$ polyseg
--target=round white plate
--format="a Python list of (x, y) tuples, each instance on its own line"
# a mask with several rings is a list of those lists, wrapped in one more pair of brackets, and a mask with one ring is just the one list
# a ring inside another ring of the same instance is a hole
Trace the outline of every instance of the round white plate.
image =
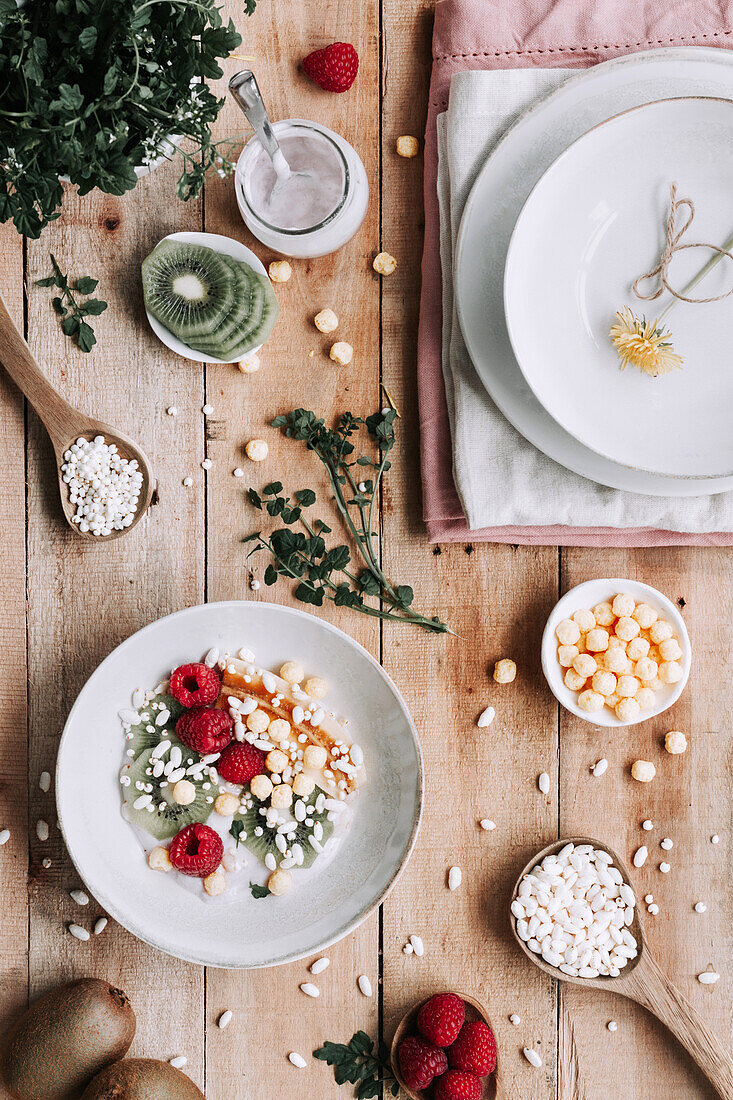
[[(688, 681), (691, 665), (691, 644), (686, 625), (675, 604), (661, 592), (646, 584), (631, 579), (609, 578), (596, 578), (582, 583), (569, 590), (554, 607), (546, 623), (541, 644), (541, 662), (544, 675), (555, 697), (568, 710), (582, 719), (596, 726), (615, 727), (638, 724), (663, 713), (677, 701)], [(571, 691), (563, 682), (564, 671), (557, 658), (558, 641), (555, 632), (559, 623), (581, 609), (591, 609), (600, 602), (611, 601), (618, 593), (629, 593), (638, 602), (647, 603), (672, 625), (683, 652), (680, 660), (683, 670), (683, 677), (677, 684), (665, 686), (657, 692), (655, 706), (642, 712), (634, 722), (623, 722), (606, 706), (599, 712), (585, 712), (577, 704), (577, 692)]]
[[(258, 273), (268, 275), (265, 267), (255, 254), (242, 243), (223, 235), (201, 232), (177, 232), (167, 236), (162, 240), (174, 240), (208, 247), (215, 251), (228, 255), (239, 261), (245, 262)], [(241, 355), (234, 359), (224, 360), (196, 351), (178, 339), (146, 309), (146, 315), (151, 328), (162, 343), (181, 357), (198, 362), (215, 363), (230, 363), (240, 361)], [(247, 353), (249, 357), (259, 351), (261, 344)]]
[[(269, 603), (232, 601), (192, 607), (154, 622), (125, 641), (104, 660), (84, 686), (67, 720), (58, 755), (56, 787), (60, 825), (71, 857), (87, 888), (110, 914), (137, 937), (170, 954), (200, 964), (232, 968), (272, 966), (320, 951), (354, 930), (384, 898), (409, 857), (418, 829), (422, 792), (422, 758), (413, 722), (395, 685), (369, 653), (340, 630), (307, 613)], [(212, 646), (235, 653), (242, 646), (253, 649), (261, 667), (277, 669), (286, 658), (298, 659), (309, 672), (328, 679), (328, 706), (349, 718), (349, 731), (364, 749), (367, 784), (361, 788), (352, 823), (337, 852), (321, 869), (293, 874), (293, 889), (283, 898), (252, 899), (245, 869), (237, 874), (237, 895), (212, 899), (185, 886), (178, 875), (151, 872), (133, 828), (122, 818), (119, 775), (124, 753), (124, 737), (118, 715), (138, 686), (153, 686), (180, 663), (199, 659)]]
[[(733, 101), (696, 97), (661, 101), (634, 108), (590, 130), (565, 150), (537, 183), (518, 218), (508, 251), (504, 287), (507, 328), (518, 363), (535, 396), (555, 420), (579, 441), (613, 461), (669, 477), (717, 477), (733, 475), (733, 433), (730, 429), (730, 409), (733, 402), (733, 353), (728, 349), (733, 300), (694, 306), (677, 304), (668, 321), (676, 351), (684, 354), (685, 368), (654, 379), (630, 367), (622, 371), (608, 332), (617, 312), (624, 304), (650, 319), (671, 300), (667, 293), (657, 303), (640, 301), (630, 292), (633, 279), (656, 266), (669, 206), (670, 182), (678, 182), (678, 196), (694, 196), (697, 213), (684, 241), (725, 241), (731, 234), (730, 182), (733, 177)], [(709, 250), (687, 250), (676, 257), (671, 277), (680, 289), (711, 257)], [(694, 294), (713, 297), (732, 284), (731, 266), (721, 263)], [(684, 207), (677, 217), (682, 226), (688, 212)]]
[(457, 243), (455, 285), (457, 310), (464, 338), (478, 375), (499, 409), (527, 440), (566, 468), (612, 488), (659, 496), (688, 496), (733, 490), (733, 478), (690, 480), (664, 477), (618, 464), (592, 451), (562, 429), (536, 399), (518, 367), (507, 332), (503, 296), (504, 269), (509, 240), (521, 208), (540, 177), (569, 144), (592, 127), (625, 110), (655, 100), (694, 95), (733, 97), (733, 52), (706, 47), (648, 51), (617, 58), (587, 70), (569, 80), (520, 119), (496, 147), (477, 177), (464, 211)]

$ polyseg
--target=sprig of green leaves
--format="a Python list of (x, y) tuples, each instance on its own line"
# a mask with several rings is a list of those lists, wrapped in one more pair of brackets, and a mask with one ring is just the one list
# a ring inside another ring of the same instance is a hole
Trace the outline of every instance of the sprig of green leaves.
[[(231, 20), (224, 22), (218, 0), (58, 0), (17, 5), (15, 0), (0, 0), (0, 223), (12, 219), (20, 233), (36, 239), (46, 224), (59, 216), (64, 192), (59, 176), (66, 175), (83, 196), (95, 188), (119, 196), (137, 185), (136, 168), (163, 156), (171, 159), (180, 153), (184, 163), (177, 194), (184, 199), (198, 196), (209, 168), (226, 175), (231, 169), (227, 146), (213, 141), (212, 127), (225, 100), (212, 93), (208, 83), (224, 75), (220, 64), (242, 41)], [(177, 147), (168, 139), (175, 134)]]
[(98, 280), (88, 275), (80, 277), (70, 284), (68, 276), (63, 273), (54, 255), (50, 254), (53, 271), (51, 276), (35, 281), (38, 287), (56, 287), (61, 291), (61, 295), (52, 297), (52, 306), (60, 318), (63, 333), (76, 342), (82, 352), (88, 353), (97, 341), (93, 329), (84, 318), (100, 315), (107, 307), (107, 302), (97, 298), (88, 298), (83, 302), (77, 301), (74, 292), (84, 295), (89, 295), (97, 288)]
[[(360, 561), (352, 564), (352, 552), (348, 544), (327, 547), (324, 536), (333, 532), (323, 520), (306, 518), (305, 511), (317, 502), (313, 489), (298, 490), (293, 498), (283, 494), (283, 483), (273, 481), (259, 493), (251, 487), (247, 495), (252, 506), (287, 525), (264, 535), (258, 530), (242, 541), (255, 543), (248, 556), (261, 550), (269, 551), (273, 559), (264, 573), (265, 584), (273, 585), (281, 575), (298, 581), (293, 595), (302, 602), (321, 607), (326, 600), (384, 620), (411, 623), (434, 633), (452, 632), (437, 616), (428, 617), (413, 609), (414, 592), (410, 585), (395, 585), (381, 569), (374, 525), (382, 477), (391, 467), (387, 456), (395, 445), (396, 409), (385, 409), (363, 419), (346, 411), (332, 430), (311, 411), (300, 409), (274, 418), (273, 426), (281, 428), (285, 436), (304, 442), (322, 461), (327, 470), (337, 512), (352, 539)], [(353, 438), (364, 426), (376, 450), (376, 455), (357, 455)], [(366, 597), (377, 597), (377, 605), (368, 603)], [(296, 523), (303, 530), (294, 530)]]
[(387, 1048), (385, 1042), (374, 1043), (364, 1031), (357, 1031), (348, 1044), (328, 1042), (313, 1052), (313, 1057), (334, 1067), (334, 1077), (338, 1084), (350, 1083), (357, 1086), (355, 1096), (360, 1100), (382, 1096), (384, 1087), (388, 1085), (391, 1095), (397, 1096), (400, 1087), (394, 1077)]

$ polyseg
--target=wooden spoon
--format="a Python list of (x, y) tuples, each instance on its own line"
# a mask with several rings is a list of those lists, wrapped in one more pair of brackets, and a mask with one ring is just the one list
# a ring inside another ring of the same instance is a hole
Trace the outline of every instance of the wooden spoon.
[[(402, 1040), (409, 1035), (417, 1033), (416, 1021), (419, 1011), (430, 998), (426, 998), (405, 1014), (397, 1028), (391, 1046), (390, 1057), (395, 1078), (410, 1100), (425, 1100), (429, 1090), (417, 1092), (407, 1087), (400, 1072), (397, 1050)], [(465, 1022), (483, 1021), (491, 1028), (491, 1022), (485, 1009), (477, 1000), (458, 991), (457, 995), (464, 1001), (466, 1007)], [(494, 1073), (484, 1080), (484, 1091), (482, 1100), (505, 1100), (506, 1094), (502, 1088), (498, 1065)]]
[[(634, 920), (630, 929), (639, 946), (639, 954), (625, 966), (618, 977), (602, 976), (589, 979), (567, 975), (535, 954), (518, 936), (514, 915), (510, 916), (512, 931), (521, 949), (533, 963), (554, 979), (570, 982), (580, 986), (618, 993), (640, 1004), (659, 1019), (679, 1040), (724, 1100), (733, 1100), (733, 1059), (699, 1014), (660, 969), (648, 945), (636, 902)], [(633, 890), (638, 899), (627, 869), (616, 853), (606, 844), (590, 837), (570, 837), (552, 843), (537, 854), (520, 874), (512, 895), (512, 902), (518, 895), (519, 885), (526, 874), (548, 855), (555, 854), (568, 843), (589, 844), (608, 853), (625, 881)]]
[[(138, 523), (149, 506), (155, 487), (149, 461), (144, 453), (131, 439), (105, 423), (87, 416), (71, 406), (46, 378), (12, 319), (5, 303), (0, 295), (0, 362), (35, 410), (49, 434), (55, 453), (62, 509), (69, 525), (79, 537), (95, 541), (108, 541), (128, 532)], [(75, 509), (70, 500), (68, 488), (62, 479), (61, 468), (64, 453), (79, 436), (91, 439), (100, 434), (104, 436), (106, 442), (116, 444), (120, 455), (127, 460), (136, 459), (143, 477), (135, 518), (129, 526), (102, 536), (80, 531), (78, 524), (71, 522)]]

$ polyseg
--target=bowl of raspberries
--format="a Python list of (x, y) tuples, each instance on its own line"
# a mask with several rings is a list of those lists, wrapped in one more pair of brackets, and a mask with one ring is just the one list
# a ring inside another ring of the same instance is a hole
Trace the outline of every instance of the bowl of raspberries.
[(413, 1008), (403, 1019), (395, 1035), (392, 1047), (392, 1064), (398, 1082), (412, 1100), (487, 1100), (495, 1096), (497, 1055), (495, 1038), (486, 1013), (479, 1003), (468, 996), (451, 992), (439, 992)]

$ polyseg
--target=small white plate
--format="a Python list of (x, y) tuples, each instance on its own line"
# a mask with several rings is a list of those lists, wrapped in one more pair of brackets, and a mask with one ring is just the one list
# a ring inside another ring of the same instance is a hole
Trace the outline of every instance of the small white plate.
[[(653, 587), (631, 579), (605, 578), (584, 582), (569, 590), (555, 606), (548, 619), (543, 634), (541, 646), (541, 662), (544, 675), (555, 697), (568, 710), (580, 718), (597, 726), (616, 727), (638, 724), (662, 713), (674, 704), (682, 693), (689, 677), (691, 665), (691, 644), (685, 623), (674, 603)], [(589, 713), (577, 706), (577, 693), (566, 687), (563, 681), (564, 670), (557, 658), (558, 641), (555, 633), (558, 623), (580, 609), (591, 609), (600, 602), (611, 601), (618, 593), (629, 593), (638, 602), (646, 602), (672, 625), (683, 652), (680, 661), (683, 668), (683, 677), (677, 684), (667, 685), (657, 692), (655, 706), (642, 712), (634, 722), (623, 722), (606, 706), (602, 711)]]
[(518, 367), (507, 332), (504, 309), (503, 284), (507, 247), (521, 208), (536, 182), (568, 145), (592, 127), (629, 108), (670, 97), (696, 95), (733, 98), (733, 51), (706, 46), (666, 48), (623, 55), (576, 74), (521, 116), (492, 151), (479, 172), (464, 209), (456, 246), (455, 273), (456, 306), (464, 339), (479, 378), (504, 416), (527, 440), (551, 458), (576, 473), (612, 488), (654, 496), (685, 497), (733, 490), (733, 478), (703, 479), (667, 478), (612, 462), (590, 449), (566, 432), (538, 402)]
[[(702, 478), (733, 476), (733, 433), (730, 429), (730, 410), (733, 405), (733, 356), (729, 341), (733, 299), (705, 305), (677, 304), (668, 319), (675, 350), (684, 356), (684, 369), (654, 379), (629, 367), (623, 372), (608, 333), (618, 309), (628, 304), (636, 314), (652, 319), (671, 299), (666, 293), (658, 302), (642, 302), (630, 292), (634, 279), (657, 265), (668, 212), (670, 183), (678, 183), (678, 197), (691, 196), (697, 209), (694, 223), (683, 240), (724, 243), (733, 228), (729, 183), (733, 177), (733, 101), (696, 97), (671, 99), (634, 108), (599, 125), (570, 145), (535, 186), (517, 221), (508, 252), (504, 288), (507, 326), (514, 351), (528, 385), (551, 416), (581, 443), (613, 461), (667, 477)], [(680, 289), (712, 255), (707, 249), (684, 250), (674, 261), (669, 280)], [(695, 293), (704, 296), (718, 295), (733, 284), (733, 264), (721, 263)]]
[[(230, 256), (239, 261), (245, 262), (258, 273), (268, 276), (263, 264), (253, 252), (243, 244), (231, 238), (222, 235), (202, 232), (177, 232), (167, 236), (162, 240), (173, 240), (208, 247), (217, 252)], [(228, 360), (222, 360), (193, 349), (178, 339), (146, 309), (146, 315), (151, 328), (162, 343), (181, 357), (198, 362), (215, 363), (231, 363), (240, 361), (241, 356)], [(257, 353), (262, 346), (261, 344), (247, 353), (248, 357)]]
[[(71, 858), (88, 889), (111, 916), (139, 938), (172, 955), (195, 963), (230, 968), (250, 968), (281, 964), (321, 950), (354, 930), (385, 897), (409, 857), (417, 834), (422, 798), (422, 759), (415, 728), (405, 704), (392, 681), (368, 652), (337, 628), (305, 612), (267, 603), (230, 601), (192, 607), (151, 623), (118, 646), (93, 673), (75, 702), (64, 729), (57, 764), (56, 789), (59, 821)], [(135, 688), (152, 686), (179, 664), (200, 659), (212, 645), (233, 653), (243, 646), (253, 649), (261, 667), (277, 670), (286, 658), (300, 661), (309, 674), (326, 677), (329, 687), (327, 706), (349, 718), (349, 732), (364, 749), (367, 782), (356, 801), (353, 821), (334, 856), (320, 868), (293, 874), (293, 888), (287, 896), (257, 900), (250, 897), (246, 867), (236, 875), (237, 894), (208, 900), (203, 891), (190, 890), (177, 875), (151, 871), (132, 827), (122, 816), (119, 778), (125, 741), (117, 711), (128, 706)]]

